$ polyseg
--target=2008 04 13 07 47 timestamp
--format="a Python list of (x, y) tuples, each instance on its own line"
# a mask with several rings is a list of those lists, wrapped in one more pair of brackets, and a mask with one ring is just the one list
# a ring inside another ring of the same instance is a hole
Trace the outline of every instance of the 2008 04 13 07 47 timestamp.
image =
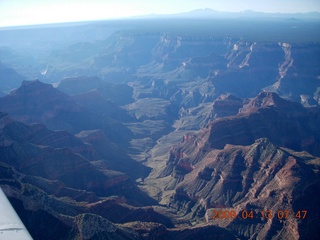
[(268, 220), (273, 218), (276, 217), (281, 220), (286, 219), (292, 217), (294, 217), (298, 219), (305, 219), (307, 216), (307, 210), (299, 210), (295, 212), (287, 210), (280, 210), (276, 211), (268, 210), (261, 210), (260, 212), (256, 212), (252, 210), (243, 210), (239, 212), (235, 210), (225, 210), (221, 209), (221, 210), (214, 209), (213, 212), (212, 219), (236, 219), (236, 218), (245, 220), (259, 218), (263, 220), (264, 219)]

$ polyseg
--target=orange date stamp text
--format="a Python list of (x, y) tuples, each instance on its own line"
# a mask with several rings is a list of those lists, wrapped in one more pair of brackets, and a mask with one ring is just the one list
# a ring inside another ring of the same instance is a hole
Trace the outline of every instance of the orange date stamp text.
[(253, 210), (244, 210), (237, 212), (236, 210), (224, 209), (214, 209), (213, 212), (212, 219), (230, 219), (228, 220), (235, 219), (240, 219), (244, 220), (251, 219), (256, 219), (269, 220), (276, 217), (280, 220), (284, 220), (293, 217), (299, 219), (305, 219), (307, 216), (307, 210), (299, 210), (295, 212), (287, 210), (280, 210), (276, 211), (268, 210), (262, 210), (258, 212), (257, 212)]

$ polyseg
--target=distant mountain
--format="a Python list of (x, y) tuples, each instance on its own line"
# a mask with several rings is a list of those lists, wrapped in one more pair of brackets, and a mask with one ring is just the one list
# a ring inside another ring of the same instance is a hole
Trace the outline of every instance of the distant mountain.
[[(144, 16), (142, 17), (149, 18), (191, 18), (196, 19), (219, 18), (267, 18), (272, 19), (277, 18), (290, 20), (288, 19), (299, 19), (320, 20), (320, 12), (296, 13), (272, 13), (258, 12), (250, 10), (243, 11), (239, 12), (228, 12), (218, 11), (208, 8), (204, 9), (196, 9), (189, 12), (185, 12), (176, 14), (156, 14)], [(139, 19), (139, 16), (135, 17)]]
[[(135, 239), (139, 240), (166, 239), (319, 239), (320, 217), (319, 203), (320, 95), (320, 40), (319, 21), (314, 18), (303, 18), (304, 14), (268, 14), (249, 11), (238, 13), (221, 13), (207, 8), (189, 13), (143, 19), (129, 19), (118, 21), (102, 21), (89, 23), (52, 25), (0, 30), (0, 58), (7, 60), (0, 64), (0, 87), (5, 86), (6, 92), (0, 98), (0, 184), (35, 239)], [(234, 219), (213, 219), (214, 211), (243, 214)], [(37, 81), (20, 82), (19, 73)], [(304, 220), (296, 214), (306, 209), (308, 213)], [(262, 211), (273, 211), (273, 219), (268, 215), (261, 216)], [(282, 211), (290, 211), (290, 217), (279, 215)]]
[[(90, 110), (76, 103), (71, 97), (55, 88), (50, 84), (46, 84), (37, 80), (33, 81), (24, 81), (20, 87), (4, 97), (0, 98), (0, 111), (6, 112), (8, 113), (17, 120), (30, 124), (33, 123), (44, 123), (48, 128), (56, 130), (66, 130), (77, 133), (83, 130), (87, 130), (102, 129), (111, 140), (124, 144), (127, 141), (130, 134), (129, 130), (122, 124), (112, 118), (112, 116), (104, 115)], [(119, 132), (124, 132), (122, 140), (119, 137)]]
[(10, 91), (20, 86), (23, 80), (25, 80), (25, 77), (16, 72), (14, 69), (4, 64), (0, 61), (0, 96), (10, 93)]

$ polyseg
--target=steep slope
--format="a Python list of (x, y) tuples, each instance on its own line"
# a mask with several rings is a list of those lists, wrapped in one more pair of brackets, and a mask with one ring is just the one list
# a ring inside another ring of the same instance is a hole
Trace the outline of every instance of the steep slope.
[[(45, 84), (37, 80), (35, 81), (24, 81), (21, 87), (0, 99), (0, 111), (8, 113), (17, 120), (27, 123), (44, 123), (48, 128), (56, 130), (67, 130), (76, 133), (83, 130), (101, 129), (115, 142), (125, 144), (131, 132), (122, 124), (108, 116), (91, 112), (74, 102), (71, 97), (54, 88), (51, 84)], [(123, 133), (119, 137), (119, 132)]]
[(134, 179), (142, 178), (146, 177), (149, 173), (150, 169), (139, 163), (130, 158), (123, 150), (109, 140), (102, 130), (92, 130), (90, 131), (82, 131), (76, 135), (80, 139), (84, 142), (91, 146), (94, 150), (100, 157), (95, 159), (95, 163), (99, 166), (100, 164), (103, 166), (107, 166), (107, 168), (123, 172), (127, 174)]
[[(8, 164), (22, 173), (52, 180), (59, 180), (69, 187), (83, 190), (92, 191), (101, 196), (122, 195), (138, 203), (140, 201), (142, 204), (149, 201), (147, 197), (142, 193), (138, 194), (139, 190), (126, 174), (113, 170), (112, 164), (106, 164), (114, 161), (113, 157), (104, 155), (102, 158), (95, 149), (95, 146), (85, 144), (77, 138), (66, 132), (54, 132), (47, 129), (40, 125), (40, 131), (37, 125), (30, 126), (12, 120), (8, 115), (1, 113), (0, 125), (1, 129), (0, 137), (1, 141), (0, 153), (1, 157), (1, 162)], [(127, 164), (138, 171), (143, 171), (145, 168), (132, 161)], [(90, 162), (84, 155), (91, 157)], [(138, 200), (137, 195), (142, 197)], [(103, 157), (107, 157), (105, 161)]]
[(175, 122), (174, 127), (178, 130), (198, 130), (203, 127), (207, 125), (209, 122), (222, 117), (237, 115), (239, 111), (243, 106), (244, 103), (243, 100), (232, 95), (228, 94), (223, 94), (217, 98), (212, 102), (204, 103), (200, 104), (196, 107), (192, 108), (181, 108), (179, 112), (179, 119)]
[(252, 42), (242, 40), (235, 42), (230, 42), (232, 47), (224, 54), (227, 61), (227, 68), (225, 71), (221, 71), (216, 75), (211, 75), (211, 80), (218, 91), (222, 93), (227, 92), (235, 94), (241, 97), (253, 97), (259, 93), (261, 89), (275, 82), (279, 73), (278, 66), (281, 61), (282, 63), (283, 51), (276, 43)]
[[(155, 203), (137, 188), (126, 174), (112, 170), (104, 162), (90, 161), (78, 153), (82, 148), (89, 150), (93, 158), (99, 154), (89, 145), (85, 148), (86, 144), (67, 132), (47, 130), (43, 125), (27, 125), (15, 121), (6, 114), (0, 113), (0, 184), (10, 199), (15, 208), (35, 239), (67, 239), (71, 237), (81, 237), (88, 240), (97, 237), (105, 239), (131, 239), (136, 238), (138, 234), (113, 224), (109, 220), (116, 222), (141, 221), (146, 220), (162, 223), (166, 226), (173, 227), (171, 220), (149, 207), (143, 205)], [(56, 225), (56, 232), (44, 230), (49, 227), (43, 223)], [(131, 168), (136, 168), (137, 163), (131, 163)]]
[(91, 145), (85, 144), (80, 140), (76, 137), (70, 133), (66, 131), (53, 131), (48, 129), (42, 124), (37, 124), (27, 125), (17, 121), (12, 120), (11, 118), (7, 117), (8, 121), (2, 130), (5, 135), (10, 137), (13, 140), (19, 142), (27, 142), (31, 144), (37, 145), (48, 146), (54, 148), (68, 148), (74, 152), (80, 154), (84, 156), (90, 160), (95, 160), (101, 158), (95, 151)]
[[(0, 103), (0, 107), (1, 111), (10, 113), (14, 117), (18, 120), (21, 120), (27, 123), (44, 122), (48, 122), (60, 112), (75, 112), (80, 111), (80, 107), (73, 103), (68, 96), (61, 92), (55, 89), (49, 84), (45, 84), (37, 80), (35, 81), (24, 81), (20, 87), (6, 96), (1, 99)], [(62, 126), (67, 125), (66, 123), (63, 123)]]
[[(320, 211), (319, 206), (315, 203), (320, 200), (315, 191), (319, 188), (319, 175), (320, 159), (313, 157), (306, 153), (302, 154), (288, 151), (277, 147), (266, 139), (258, 139), (255, 143), (249, 146), (238, 146), (226, 145), (223, 150), (212, 150), (201, 156), (201, 162), (194, 164), (187, 158), (180, 159), (180, 164), (176, 166), (174, 178), (178, 178), (185, 174), (183, 179), (176, 187), (175, 193), (170, 204), (190, 217), (202, 217), (206, 210), (206, 220), (214, 225), (225, 227), (246, 238), (276, 238), (309, 239), (315, 239), (319, 236), (316, 230), (320, 225), (320, 221), (315, 217)], [(224, 217), (213, 219), (215, 211), (231, 211), (233, 210), (239, 214), (239, 218)], [(308, 212), (308, 219), (300, 219), (295, 215), (303, 210)], [(262, 211), (271, 210), (274, 215), (268, 219), (262, 215)], [(297, 193), (306, 188), (314, 194), (309, 193), (307, 198)], [(253, 211), (254, 217), (247, 219), (243, 213), (244, 209), (248, 212)], [(281, 215), (285, 209), (289, 215), (285, 217)], [(189, 163), (192, 169), (182, 168)], [(307, 202), (302, 203), (303, 199)]]
[(20, 86), (22, 81), (24, 80), (24, 77), (15, 71), (14, 69), (7, 66), (0, 61), (0, 96), (7, 94), (12, 90)]
[[(313, 99), (317, 89), (319, 85), (319, 81), (318, 77), (320, 73), (319, 63), (319, 59), (320, 49), (318, 45), (314, 43), (306, 43), (297, 45), (297, 44), (284, 43), (282, 44), (278, 44), (282, 47), (284, 54), (284, 58), (279, 68), (279, 73), (277, 81), (271, 86), (265, 89), (276, 91), (279, 95), (290, 98), (295, 101), (299, 102), (303, 102), (303, 97), (307, 97)], [(311, 103), (311, 105), (315, 105), (317, 103)]]
[[(184, 106), (195, 107), (202, 102), (211, 101), (221, 94), (231, 93), (239, 97), (253, 97), (265, 88), (296, 101), (300, 101), (300, 94), (313, 98), (318, 86), (317, 81), (319, 74), (319, 44), (317, 40), (304, 42), (295, 35), (292, 39), (287, 37), (295, 32), (299, 32), (306, 28), (302, 22), (300, 28), (296, 28), (289, 22), (281, 22), (278, 26), (275, 22), (263, 21), (252, 25), (245, 20), (240, 28), (227, 23), (198, 22), (192, 23), (199, 27), (198, 31), (183, 31), (184, 27), (188, 25), (190, 21), (173, 21), (171, 29), (158, 22), (152, 30), (149, 25), (138, 28), (119, 31), (115, 33), (106, 40), (93, 43), (79, 43), (66, 49), (59, 50), (69, 52), (64, 56), (54, 55), (50, 56), (54, 70), (48, 74), (46, 81), (60, 82), (59, 88), (64, 91), (74, 93), (92, 88), (99, 88), (107, 95), (115, 97), (114, 93), (121, 89), (126, 95), (125, 100), (117, 97), (118, 101), (130, 100), (127, 94), (131, 89), (121, 84), (129, 82), (137, 96), (150, 97), (164, 97)], [(96, 49), (84, 58), (80, 56), (64, 67), (62, 62), (67, 60), (71, 56), (79, 54), (79, 50), (85, 53), (87, 48)], [(259, 36), (250, 33), (260, 25), (269, 30)], [(72, 89), (67, 86), (78, 81), (78, 86)], [(115, 83), (117, 85), (107, 84), (102, 81)], [(99, 76), (97, 77), (78, 77), (80, 76)], [(109, 91), (114, 88), (114, 92)], [(235, 33), (240, 31), (239, 35)]]
[[(39, 188), (32, 185), (35, 178), (31, 176), (27, 176), (29, 182), (25, 183), (25, 177), (17, 172), (9, 168), (1, 163), (1, 170), (15, 175), (8, 176), (1, 175), (1, 186), (5, 191), (11, 202), (34, 239), (73, 239), (77, 238), (86, 239), (136, 239), (137, 235), (134, 232), (115, 225), (105, 218), (84, 210), (87, 204), (83, 198), (81, 202), (74, 201), (71, 196), (73, 189), (64, 188), (60, 189), (68, 193), (67, 197), (59, 198), (47, 193)], [(86, 196), (86, 193), (79, 191), (78, 195)], [(19, 181), (17, 176), (21, 178)], [(10, 181), (6, 180), (6, 176)], [(41, 186), (44, 187), (46, 183)]]
[[(61, 36), (70, 36), (74, 31), (70, 28), (60, 29), (65, 35), (54, 34), (58, 28), (21, 30), (25, 33), (44, 33), (45, 39), (30, 34), (28, 43), (21, 37), (8, 41), (12, 47), (21, 40), (34, 62), (11, 55), (12, 61), (19, 71), (53, 84), (45, 84), (38, 81), (24, 81), (22, 86), (0, 100), (0, 112), (8, 112), (16, 121), (0, 114), (0, 182), (36, 235), (38, 239), (82, 238), (121, 239), (195, 239), (208, 238), (273, 239), (317, 239), (319, 226), (319, 198), (315, 193), (319, 192), (320, 120), (319, 106), (320, 100), (319, 75), (319, 25), (317, 21), (232, 19), (228, 20), (182, 19), (165, 21), (140, 19), (88, 24), (91, 34), (81, 37), (86, 26), (65, 43)], [(215, 211), (237, 211), (238, 219), (212, 219)], [(15, 72), (0, 64), (0, 72), (16, 78)], [(243, 219), (244, 210), (254, 211), (256, 218)], [(272, 219), (262, 218), (261, 211), (273, 210)], [(290, 211), (290, 218), (279, 219), (279, 211)], [(57, 226), (57, 230), (46, 233), (44, 224)], [(106, 36), (117, 29), (121, 29), (103, 41), (94, 36)], [(299, 218), (295, 215), (306, 209), (308, 218)], [(303, 103), (306, 108), (297, 103), (286, 101), (278, 96)], [(12, 36), (19, 36), (20, 30), (14, 31)], [(59, 46), (49, 35), (59, 39)], [(155, 199), (163, 206), (149, 206), (155, 204)], [(7, 33), (0, 38), (7, 39)]]
[[(165, 166), (158, 172), (153, 171), (146, 182), (153, 183), (152, 177), (158, 183), (157, 188), (161, 189), (159, 199), (170, 206), (176, 208), (182, 215), (195, 221), (202, 221), (205, 214), (208, 223), (228, 228), (244, 238), (267, 238), (274, 237), (279, 238), (314, 239), (318, 236), (316, 231), (308, 231), (304, 228), (318, 228), (320, 223), (312, 214), (320, 212), (318, 205), (314, 201), (319, 198), (313, 194), (319, 187), (319, 168), (320, 164), (319, 153), (319, 122), (319, 108), (305, 108), (298, 104), (280, 98), (277, 94), (264, 92), (247, 102), (236, 116), (220, 118), (213, 121), (196, 133), (185, 135), (180, 143), (172, 147)], [(238, 219), (211, 219), (215, 210), (220, 211), (229, 211), (234, 210), (241, 215), (243, 210), (253, 211), (256, 217), (250, 221)], [(261, 218), (261, 211), (272, 210), (275, 214), (284, 209), (291, 213), (290, 217), (285, 222), (276, 215), (269, 221)], [(310, 214), (311, 220), (297, 219), (294, 214), (306, 209)], [(303, 206), (303, 199), (309, 203)], [(302, 195), (301, 189), (306, 189)]]
[(319, 157), (319, 142), (320, 144), (318, 123), (320, 123), (319, 108), (303, 108), (299, 103), (290, 102), (280, 98), (276, 93), (271, 93), (263, 92), (253, 99), (241, 110), (239, 115), (232, 117), (219, 119), (208, 126), (206, 131), (208, 139), (207, 145), (213, 148), (223, 148), (225, 144), (236, 144), (247, 145), (253, 143), (257, 138), (266, 137), (277, 145), (287, 147), (299, 151), (305, 150)]
[[(267, 138), (272, 142), (278, 146), (290, 148), (296, 151), (307, 151), (314, 155), (319, 156), (319, 146), (320, 142), (319, 125), (320, 119), (319, 108), (304, 108), (299, 104), (281, 99), (277, 94), (273, 93), (262, 92), (258, 97), (254, 98), (245, 105), (238, 115), (218, 119), (210, 123), (204, 128), (197, 133), (185, 135), (181, 143), (174, 147), (165, 168), (159, 176), (166, 176), (172, 172), (173, 167), (181, 166), (183, 172), (188, 172), (192, 170), (192, 165), (201, 160), (202, 156), (213, 149), (223, 149), (227, 144), (238, 145), (250, 145), (260, 138)], [(186, 163), (183, 159), (185, 155), (188, 160)]]
[(318, 43), (311, 44), (283, 42), (250, 41), (245, 38), (229, 37), (216, 37), (166, 34), (161, 36), (159, 41), (152, 50), (153, 60), (137, 69), (135, 81), (131, 82), (137, 97), (146, 97), (159, 96), (169, 99), (178, 105), (185, 107), (196, 107), (199, 103), (211, 101), (221, 94), (230, 93), (242, 98), (255, 97), (263, 88), (276, 92), (280, 95), (295, 101), (300, 101), (300, 94), (313, 98), (317, 90), (319, 71), (319, 59), (316, 55), (320, 48)]
[[(123, 147), (130, 138), (131, 133), (119, 120), (132, 120), (128, 114), (116, 104), (107, 100), (98, 93), (97, 94), (92, 92), (70, 96), (67, 95), (54, 88), (49, 84), (45, 84), (38, 81), (25, 81), (22, 86), (8, 95), (0, 99), (0, 109), (7, 112), (16, 119), (28, 123), (42, 123), (29, 126), (15, 122), (5, 129), (7, 132), (12, 134), (15, 140), (23, 141), (27, 141), (34, 144), (39, 144), (56, 148), (68, 147), (73, 151), (81, 154), (90, 160), (101, 161), (109, 166), (108, 168), (128, 173), (132, 178), (139, 178), (145, 176), (149, 170), (141, 164), (137, 163), (128, 157), (123, 149)], [(88, 136), (85, 144), (71, 134), (63, 131), (49, 131), (45, 126), (55, 130), (67, 130), (73, 133), (81, 132), (79, 136)]]
[[(23, 174), (20, 173), (8, 165), (0, 162), (0, 186), (3, 189), (34, 239), (75, 239), (79, 238), (84, 239), (139, 239), (143, 240), (176, 238), (179, 239), (193, 239), (196, 237), (203, 236), (220, 239), (235, 239), (229, 231), (221, 228), (212, 226), (186, 227), (186, 223), (184, 220), (184, 227), (173, 227), (171, 220), (154, 207), (134, 207), (127, 204), (125, 198), (119, 197), (100, 198), (91, 192), (69, 188), (60, 182)], [(116, 224), (113, 222), (120, 222), (124, 224)], [(48, 227), (48, 225), (53, 226), (55, 228)]]

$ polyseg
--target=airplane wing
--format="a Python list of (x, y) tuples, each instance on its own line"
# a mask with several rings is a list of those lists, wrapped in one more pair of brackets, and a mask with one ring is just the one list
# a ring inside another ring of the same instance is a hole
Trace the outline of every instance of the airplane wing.
[(3, 240), (32, 240), (32, 238), (12, 206), (7, 198), (1, 188), (0, 189), (0, 239)]

